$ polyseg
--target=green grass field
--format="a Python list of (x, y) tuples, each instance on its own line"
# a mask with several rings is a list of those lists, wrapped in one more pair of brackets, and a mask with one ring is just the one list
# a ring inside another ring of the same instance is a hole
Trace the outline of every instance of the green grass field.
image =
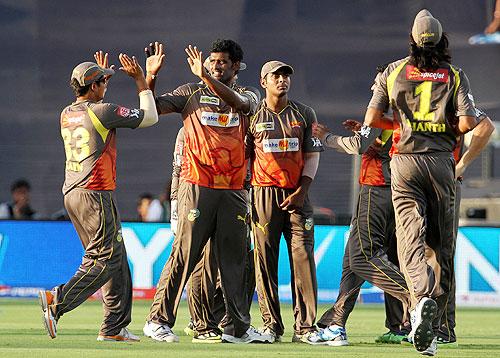
[[(43, 328), (39, 306), (36, 300), (20, 300), (0, 299), (0, 356), (17, 357), (142, 357), (176, 356), (180, 358), (193, 357), (321, 357), (329, 355), (338, 355), (344, 357), (415, 357), (419, 356), (411, 346), (389, 345), (374, 344), (374, 338), (385, 331), (383, 306), (358, 305), (346, 326), (351, 346), (343, 347), (311, 346), (304, 344), (291, 343), (292, 313), (290, 305), (283, 305), (283, 312), (287, 330), (283, 342), (271, 345), (234, 345), (226, 344), (204, 345), (191, 343), (191, 338), (181, 334), (189, 319), (186, 304), (182, 304), (179, 310), (178, 320), (174, 330), (180, 337), (180, 343), (172, 344), (155, 342), (145, 337), (138, 343), (97, 342), (96, 338), (101, 318), (102, 310), (99, 302), (88, 302), (63, 317), (58, 324), (58, 337), (52, 341), (46, 334)], [(486, 309), (460, 309), (457, 313), (459, 343), (454, 346), (439, 346), (438, 355), (444, 357), (498, 357), (500, 353), (500, 344), (499, 325), (500, 310)], [(150, 305), (150, 301), (135, 301), (133, 309), (133, 320), (130, 327), (133, 332), (142, 336), (142, 327)], [(253, 324), (258, 327), (261, 322), (258, 308), (255, 303), (252, 309)], [(323, 313), (327, 306), (319, 306), (319, 312)]]

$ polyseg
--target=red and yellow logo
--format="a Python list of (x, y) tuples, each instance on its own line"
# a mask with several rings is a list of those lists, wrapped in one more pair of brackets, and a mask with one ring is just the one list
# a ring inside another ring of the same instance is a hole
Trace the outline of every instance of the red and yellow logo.
[(290, 121), (291, 128), (292, 127), (300, 127), (301, 123), (301, 122), (297, 120), (294, 120)]
[(421, 81), (441, 82), (445, 83), (448, 81), (449, 75), (448, 69), (440, 68), (434, 71), (430, 71), (422, 72), (418, 68), (411, 65), (406, 66), (406, 80)]
[(227, 126), (227, 125), (229, 122), (229, 116), (226, 114), (220, 114), (218, 118), (218, 123), (222, 126)]
[(282, 139), (284, 140), (280, 140), (278, 146), (279, 144), (279, 149), (283, 151), (286, 151), (288, 149), (289, 145), (289, 143), (287, 139)]

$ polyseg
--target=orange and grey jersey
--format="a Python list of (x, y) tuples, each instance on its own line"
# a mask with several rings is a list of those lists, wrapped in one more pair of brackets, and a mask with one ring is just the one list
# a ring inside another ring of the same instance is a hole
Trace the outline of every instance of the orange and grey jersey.
[(83, 188), (91, 190), (114, 190), (116, 186), (116, 128), (137, 128), (144, 118), (144, 111), (139, 109), (131, 109), (108, 103), (97, 103), (89, 101), (72, 103), (62, 111), (60, 119), (61, 133), (64, 143), (66, 158), (65, 180), (62, 191), (65, 195), (74, 188)]
[(392, 144), (392, 130), (384, 130), (377, 128), (371, 128), (367, 126), (363, 126), (360, 131), (351, 136), (346, 136), (328, 135), (325, 141), (325, 145), (334, 149), (340, 152), (353, 155), (362, 154), (362, 160), (359, 178), (359, 184), (375, 186), (386, 186), (390, 185), (390, 158), (389, 154)]
[(173, 156), (172, 171), (172, 176), (170, 198), (172, 200), (177, 200), (178, 195), (179, 179), (183, 160), (184, 156), (184, 129), (185, 128), (181, 127), (178, 132), (175, 143)]
[(176, 112), (181, 113), (184, 124), (184, 159), (182, 165), (181, 178), (193, 184), (218, 189), (242, 189), (246, 173), (246, 165), (244, 140), (249, 124), (249, 116), (255, 112), (260, 96), (256, 89), (234, 85), (232, 88), (241, 95), (247, 97), (250, 102), (250, 112), (246, 113), (236, 111), (218, 97), (204, 83), (193, 83), (183, 85), (171, 92), (156, 98), (157, 109), (160, 114)]
[(278, 113), (271, 111), (266, 105), (265, 101), (261, 102), (256, 113), (251, 119), (249, 132), (246, 139), (247, 149), (252, 160), (252, 186), (273, 186), (283, 188), (297, 188), (301, 176), (304, 164), (304, 152), (322, 152), (323, 148), (321, 141), (312, 135), (312, 125), (317, 122), (316, 116), (313, 109), (298, 102), (289, 100), (287, 106)]
[(368, 107), (384, 110), (390, 104), (400, 125), (400, 139), (396, 146), (399, 153), (451, 152), (456, 144), (456, 133), (454, 129), (456, 122), (456, 117), (464, 115), (475, 116), (473, 97), (470, 92), (469, 82), (465, 74), (462, 70), (447, 63), (442, 63), (439, 68), (433, 71), (426, 71), (420, 70), (409, 63), (409, 57), (392, 63), (387, 68), (376, 80), (372, 98)]

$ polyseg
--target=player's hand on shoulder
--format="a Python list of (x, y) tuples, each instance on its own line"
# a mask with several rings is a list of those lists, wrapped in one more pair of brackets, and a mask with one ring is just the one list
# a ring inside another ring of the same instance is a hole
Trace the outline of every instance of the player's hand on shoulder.
[(151, 43), (144, 49), (146, 57), (146, 72), (152, 75), (156, 76), (160, 70), (163, 64), (165, 57), (164, 46), (161, 42), (156, 41)]
[(135, 56), (129, 57), (127, 54), (121, 53), (119, 55), (119, 60), (121, 64), (120, 70), (124, 72), (131, 77), (135, 79), (139, 78), (144, 76), (144, 73)]

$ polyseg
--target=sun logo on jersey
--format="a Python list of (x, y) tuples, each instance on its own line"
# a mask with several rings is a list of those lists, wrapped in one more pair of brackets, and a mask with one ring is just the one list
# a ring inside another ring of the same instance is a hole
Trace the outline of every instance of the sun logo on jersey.
[(218, 118), (218, 122), (220, 125), (226, 127), (229, 122), (229, 116), (226, 114), (220, 114)]
[(200, 215), (200, 211), (197, 209), (191, 209), (188, 215), (188, 219), (190, 222), (194, 222)]
[(287, 139), (282, 139), (284, 140), (280, 140), (278, 144), (280, 149), (280, 150), (285, 151), (288, 149), (289, 145), (289, 143)]
[(415, 79), (419, 78), (421, 74), (420, 70), (416, 67), (412, 67), (410, 71), (407, 76), (407, 79)]

